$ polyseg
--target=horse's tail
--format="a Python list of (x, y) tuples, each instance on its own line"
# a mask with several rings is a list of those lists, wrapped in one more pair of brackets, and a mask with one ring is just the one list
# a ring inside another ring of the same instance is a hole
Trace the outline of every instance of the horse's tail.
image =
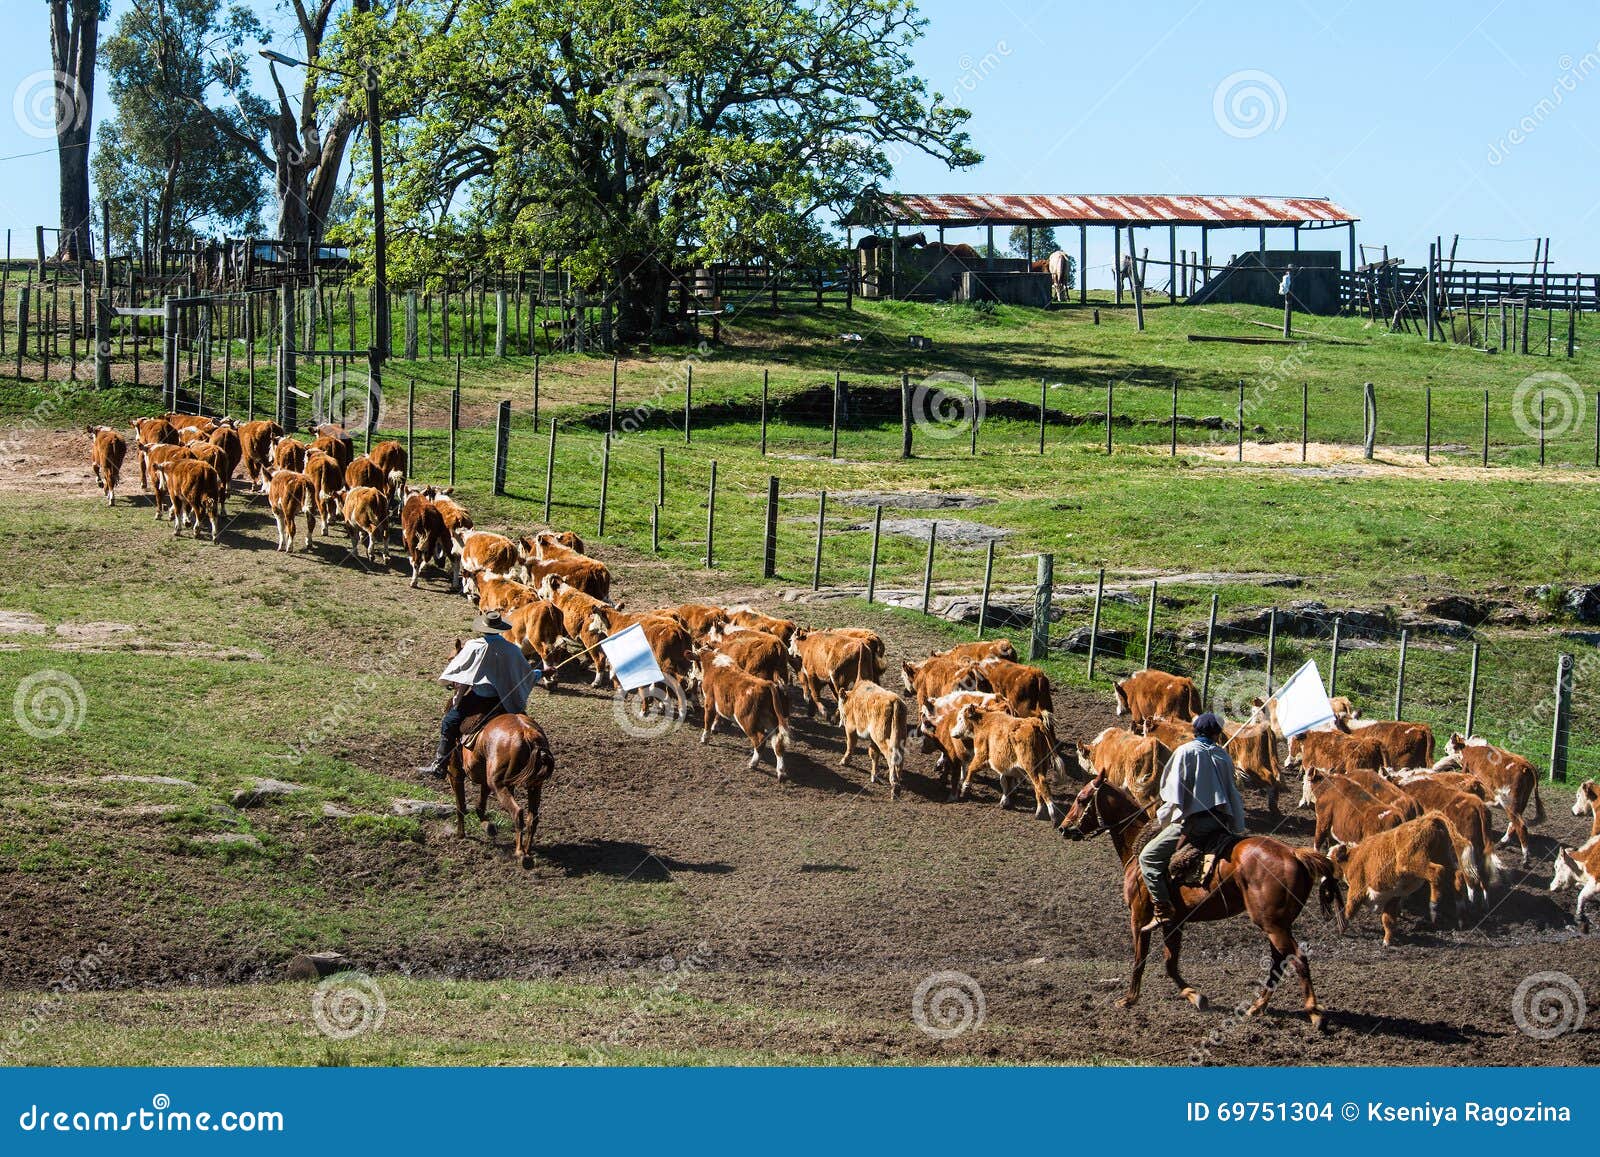
[(1304, 868), (1309, 872), (1317, 883), (1319, 904), (1325, 918), (1332, 918), (1341, 932), (1344, 928), (1343, 904), (1338, 885), (1337, 869), (1331, 858), (1310, 848), (1295, 848), (1294, 854)]

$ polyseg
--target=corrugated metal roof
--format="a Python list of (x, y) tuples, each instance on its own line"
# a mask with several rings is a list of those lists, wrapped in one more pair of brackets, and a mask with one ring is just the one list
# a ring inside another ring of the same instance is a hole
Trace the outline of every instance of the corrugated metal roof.
[(869, 195), (852, 215), (853, 224), (888, 223), (964, 226), (995, 224), (1118, 224), (1122, 225), (1193, 224), (1249, 225), (1344, 224), (1358, 219), (1336, 203), (1324, 198), (1127, 194), (1035, 195), (882, 193)]

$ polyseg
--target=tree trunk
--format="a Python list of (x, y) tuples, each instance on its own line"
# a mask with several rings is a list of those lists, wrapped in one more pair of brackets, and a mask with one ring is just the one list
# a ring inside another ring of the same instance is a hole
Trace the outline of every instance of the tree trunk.
[(89, 161), (89, 146), (101, 0), (49, 0), (52, 60), (55, 73), (55, 128), (58, 147), (59, 191), (59, 245), (56, 260), (75, 262), (92, 260)]

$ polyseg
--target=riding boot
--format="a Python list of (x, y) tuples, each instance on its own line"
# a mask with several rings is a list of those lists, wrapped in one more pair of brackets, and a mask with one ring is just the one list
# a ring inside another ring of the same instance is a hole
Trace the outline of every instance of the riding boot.
[(1161, 901), (1153, 901), (1154, 913), (1153, 918), (1141, 927), (1140, 931), (1145, 933), (1161, 930), (1164, 937), (1168, 927), (1177, 920), (1177, 913), (1172, 904)]
[(441, 736), (439, 740), (434, 762), (419, 769), (423, 774), (432, 778), (441, 779), (446, 777), (449, 762), (455, 746), (455, 741), (447, 737)]

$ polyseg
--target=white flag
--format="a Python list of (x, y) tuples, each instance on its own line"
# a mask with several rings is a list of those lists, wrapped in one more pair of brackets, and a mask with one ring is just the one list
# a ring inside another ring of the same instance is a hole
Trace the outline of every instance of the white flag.
[(1276, 720), (1282, 733), (1287, 739), (1334, 720), (1335, 715), (1314, 660), (1308, 660), (1276, 693)]
[(665, 681), (665, 676), (655, 659), (642, 628), (636, 624), (603, 639), (599, 645), (623, 691), (631, 690)]

